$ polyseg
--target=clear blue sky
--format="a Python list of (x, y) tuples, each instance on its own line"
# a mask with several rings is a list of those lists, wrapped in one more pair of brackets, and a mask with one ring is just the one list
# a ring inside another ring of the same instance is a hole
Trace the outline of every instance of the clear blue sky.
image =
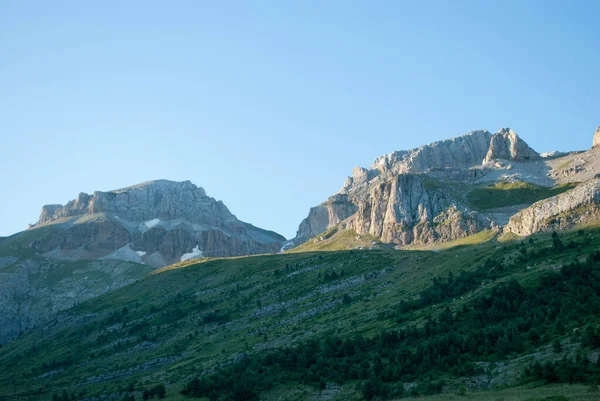
[(338, 190), (354, 165), (368, 166), (379, 155), (482, 129), (513, 128), (538, 151), (584, 149), (590, 146), (594, 129), (600, 124), (600, 1), (588, 1), (292, 1), (172, 1), (28, 1), (0, 2), (0, 235), (9, 235), (36, 221), (42, 204), (67, 202), (81, 192), (113, 189), (152, 179), (189, 180), (205, 188), (210, 196), (223, 200), (237, 217), (292, 238), (307, 210)]

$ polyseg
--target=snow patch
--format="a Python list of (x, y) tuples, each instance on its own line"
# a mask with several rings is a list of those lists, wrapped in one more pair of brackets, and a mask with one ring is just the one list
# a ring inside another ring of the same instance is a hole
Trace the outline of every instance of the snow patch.
[(160, 221), (160, 219), (154, 219), (149, 221), (148, 221), (143, 224), (145, 224), (147, 228), (151, 228), (158, 224)]
[(203, 252), (200, 250), (198, 245), (196, 245), (195, 249), (194, 247), (191, 253), (186, 253), (181, 256), (180, 261), (183, 261), (196, 258), (203, 257)]
[(145, 251), (136, 251), (136, 252), (139, 256), (143, 256), (147, 254), (146, 253)]

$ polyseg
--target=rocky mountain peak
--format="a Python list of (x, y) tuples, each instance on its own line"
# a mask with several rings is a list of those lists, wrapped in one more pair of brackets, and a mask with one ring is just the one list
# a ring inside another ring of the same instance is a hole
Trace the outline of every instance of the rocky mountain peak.
[(413, 149), (394, 152), (376, 159), (370, 169), (377, 170), (382, 172), (391, 171), (397, 174), (425, 172), (432, 169), (459, 168), (468, 168), (479, 163), (487, 153), (492, 135), (487, 130), (477, 130), (458, 137), (435, 142)]
[(279, 252), (285, 238), (273, 232), (258, 228), (237, 219), (223, 203), (207, 195), (205, 190), (189, 181), (178, 182), (166, 180), (154, 180), (123, 188), (109, 191), (96, 191), (91, 195), (82, 193), (65, 205), (47, 205), (42, 208), (39, 220), (30, 230), (43, 226), (51, 226), (55, 229), (50, 234), (37, 239), (31, 245), (38, 254), (43, 254), (54, 259), (88, 259), (109, 258), (149, 264), (158, 267), (193, 258), (205, 256), (234, 256), (261, 253)]
[(592, 148), (595, 148), (600, 145), (600, 127), (599, 125), (594, 133), (593, 140), (593, 144)]
[[(550, 168), (544, 163), (561, 158), (559, 153), (548, 154), (544, 159), (510, 128), (503, 128), (492, 134), (486, 130), (476, 130), (461, 136), (431, 143), (414, 149), (397, 151), (377, 158), (369, 168), (355, 167), (337, 195), (343, 195), (344, 199), (333, 197), (311, 209), (308, 216), (301, 222), (294, 243), (297, 245), (336, 225), (342, 228), (351, 228), (359, 234), (370, 234), (384, 241), (402, 245), (430, 243), (460, 238), (488, 228), (505, 225), (512, 210), (500, 210), (495, 214), (489, 212), (493, 219), (472, 205), (467, 193), (471, 190), (495, 183), (527, 182), (532, 185), (551, 186), (553, 181), (548, 172)], [(597, 139), (600, 145), (600, 132)]]
[(502, 128), (492, 136), (488, 151), (482, 163), (484, 165), (499, 159), (504, 160), (523, 162), (538, 160), (542, 157), (535, 151), (510, 128)]
[(123, 188), (109, 191), (96, 191), (91, 195), (84, 193), (80, 193), (77, 198), (64, 205), (43, 205), (37, 225), (69, 217), (100, 213), (109, 213), (124, 219), (136, 222), (145, 221), (156, 218), (167, 220), (181, 218), (194, 222), (220, 225), (218, 220), (226, 221), (234, 217), (224, 205), (207, 196), (205, 190), (188, 181), (179, 182), (166, 180), (154, 180)]

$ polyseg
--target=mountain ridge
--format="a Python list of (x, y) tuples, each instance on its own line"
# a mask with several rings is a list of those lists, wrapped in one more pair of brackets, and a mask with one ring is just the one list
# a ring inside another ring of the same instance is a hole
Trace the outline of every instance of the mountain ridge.
[[(302, 221), (292, 242), (296, 246), (337, 225), (354, 229), (360, 234), (370, 234), (400, 246), (427, 244), (458, 239), (491, 228), (510, 230), (512, 226), (507, 225), (509, 218), (522, 209), (530, 207), (533, 202), (523, 204), (518, 208), (482, 211), (470, 204), (469, 193), (501, 183), (526, 183), (544, 188), (566, 183), (577, 183), (580, 176), (583, 181), (591, 179), (593, 174), (600, 173), (600, 163), (596, 163), (596, 147), (584, 152), (552, 152), (542, 155), (534, 150), (510, 128), (503, 128), (493, 134), (486, 130), (476, 130), (460, 136), (435, 142), (408, 150), (396, 151), (376, 158), (369, 168), (355, 167), (339, 191), (324, 202), (312, 208), (306, 218)], [(431, 196), (435, 199), (446, 199), (443, 207), (432, 208)], [(573, 171), (563, 171), (567, 162), (579, 166)], [(421, 182), (418, 186), (398, 186), (399, 182)], [(387, 219), (386, 229), (377, 228)], [(445, 224), (450, 224), (450, 229), (438, 230)], [(394, 193), (390, 195), (389, 190), (381, 189), (392, 186)], [(406, 199), (415, 199), (407, 204)], [(380, 210), (371, 216), (373, 210)]]
[(282, 236), (238, 220), (222, 202), (208, 196), (205, 190), (188, 181), (154, 180), (110, 191), (96, 191), (92, 194), (82, 193), (64, 205), (44, 205), (38, 222), (22, 232), (0, 239), (0, 270), (2, 293), (0, 297), (0, 343), (10, 339), (27, 329), (50, 320), (60, 311), (80, 302), (136, 281), (154, 269), (195, 258), (235, 256), (279, 252), (286, 239)]

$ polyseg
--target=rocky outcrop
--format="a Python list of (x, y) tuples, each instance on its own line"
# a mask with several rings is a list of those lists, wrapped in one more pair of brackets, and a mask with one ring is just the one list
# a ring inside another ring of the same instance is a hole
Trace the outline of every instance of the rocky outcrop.
[(600, 145), (600, 126), (598, 126), (594, 134), (593, 139), (593, 143), (592, 148), (594, 148)]
[(195, 185), (189, 181), (179, 182), (164, 180), (155, 180), (116, 190), (105, 192), (97, 191), (90, 195), (81, 192), (78, 197), (64, 205), (49, 205), (42, 208), (38, 225), (68, 217), (90, 215), (100, 213), (116, 215), (121, 219), (133, 222), (145, 222), (153, 219), (168, 220), (182, 219), (192, 223), (203, 224), (217, 227), (229, 224), (240, 224), (222, 202), (207, 196), (204, 189)]
[(188, 257), (213, 256), (235, 256), (251, 254), (278, 252), (286, 239), (273, 232), (260, 229), (237, 219), (222, 202), (208, 196), (203, 188), (196, 186), (189, 181), (179, 182), (156, 180), (117, 190), (105, 192), (97, 191), (90, 195), (83, 193), (65, 205), (48, 205), (43, 207), (38, 223), (30, 227), (30, 231), (51, 227), (31, 242), (31, 248), (37, 252), (53, 259), (64, 259), (73, 260), (106, 258), (145, 263), (158, 267), (178, 262)]
[(539, 201), (512, 216), (504, 230), (523, 236), (527, 236), (539, 232), (570, 229), (579, 224), (587, 223), (600, 219), (600, 178), (593, 178), (569, 191), (553, 197)]
[(526, 142), (519, 138), (515, 132), (508, 128), (503, 128), (493, 135), (491, 139), (488, 151), (483, 161), (484, 165), (499, 159), (504, 160), (508, 160), (522, 162), (537, 160), (541, 159), (540, 155), (528, 146)]
[(394, 174), (417, 173), (435, 169), (464, 169), (479, 165), (488, 152), (492, 136), (488, 131), (481, 130), (468, 133), (462, 136), (429, 144), (418, 148), (405, 151), (399, 151), (377, 158), (371, 166), (371, 170), (378, 170), (383, 173), (390, 172)]
[(359, 208), (350, 201), (347, 195), (343, 194), (336, 194), (331, 197), (325, 202), (315, 207), (311, 208), (309, 214), (300, 224), (294, 241), (296, 245), (300, 244), (336, 225), (356, 212)]
[(453, 198), (438, 187), (427, 185), (419, 176), (411, 174), (402, 174), (385, 183), (372, 188), (366, 198), (360, 202), (358, 212), (341, 224), (343, 227), (350, 228), (361, 234), (370, 234), (379, 238), (384, 242), (403, 245), (414, 244), (425, 244), (459, 238), (470, 235), (490, 227), (491, 222), (486, 217), (459, 204)]
[[(458, 194), (452, 186), (477, 185), (487, 181), (503, 180), (516, 181), (521, 179), (548, 182), (553, 182), (544, 174), (548, 169), (533, 163), (542, 160), (541, 156), (533, 150), (510, 129), (502, 129), (493, 135), (485, 130), (472, 131), (462, 136), (436, 142), (414, 149), (394, 152), (376, 159), (369, 169), (356, 166), (338, 193), (323, 204), (311, 209), (309, 215), (300, 225), (294, 244), (298, 245), (338, 224), (355, 230), (360, 234), (368, 233), (388, 242), (404, 245), (415, 243), (423, 244), (454, 239), (473, 234), (494, 225), (488, 218), (470, 209), (464, 201), (464, 194)], [(339, 206), (332, 202), (335, 196), (344, 196), (344, 204)], [(532, 172), (544, 172), (543, 177), (534, 177)]]

